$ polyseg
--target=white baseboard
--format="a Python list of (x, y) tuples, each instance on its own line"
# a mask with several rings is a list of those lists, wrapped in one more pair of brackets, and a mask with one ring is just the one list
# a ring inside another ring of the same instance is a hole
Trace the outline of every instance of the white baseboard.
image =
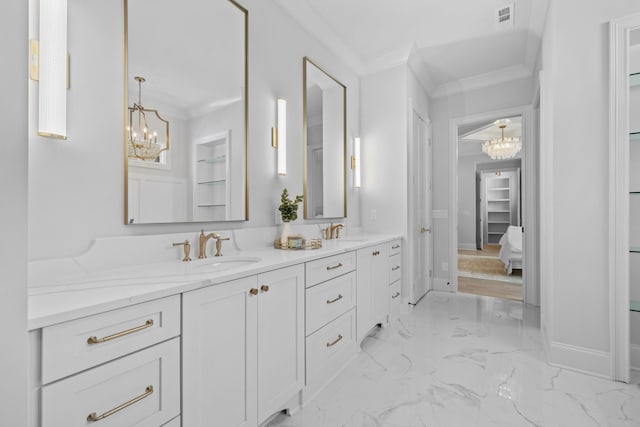
[(631, 343), (630, 350), (630, 364), (632, 369), (636, 370), (640, 370), (640, 345), (632, 344)]
[(458, 249), (463, 250), (477, 250), (477, 247), (475, 243), (459, 243), (458, 245)]
[(438, 291), (445, 291), (452, 292), (453, 290), (453, 286), (447, 283), (450, 283), (448, 279), (446, 278), (441, 278), (435, 277), (433, 280), (433, 290)]
[(579, 372), (604, 378), (611, 379), (611, 353), (555, 342), (551, 342), (548, 349), (547, 354), (548, 360), (551, 365)]

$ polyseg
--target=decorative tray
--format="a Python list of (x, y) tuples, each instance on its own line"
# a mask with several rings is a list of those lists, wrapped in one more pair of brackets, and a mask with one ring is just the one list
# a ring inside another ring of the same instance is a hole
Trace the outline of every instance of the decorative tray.
[(322, 246), (322, 239), (317, 238), (311, 239), (306, 239), (302, 236), (299, 235), (295, 236), (289, 236), (287, 246), (283, 246), (279, 238), (274, 241), (274, 248), (282, 250), (305, 250), (320, 249)]

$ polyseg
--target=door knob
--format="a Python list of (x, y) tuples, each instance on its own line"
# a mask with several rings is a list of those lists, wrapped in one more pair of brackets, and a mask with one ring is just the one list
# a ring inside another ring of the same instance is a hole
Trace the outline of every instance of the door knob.
[(430, 232), (431, 232), (431, 229), (429, 228), (421, 227), (420, 230), (421, 233)]

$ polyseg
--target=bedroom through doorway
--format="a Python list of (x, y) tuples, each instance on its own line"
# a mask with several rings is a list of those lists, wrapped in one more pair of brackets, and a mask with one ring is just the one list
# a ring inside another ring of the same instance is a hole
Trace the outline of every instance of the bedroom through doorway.
[(522, 250), (523, 238), (522, 215), (522, 116), (496, 118), (480, 122), (458, 126), (458, 232), (457, 275), (459, 292), (523, 301), (523, 261)]

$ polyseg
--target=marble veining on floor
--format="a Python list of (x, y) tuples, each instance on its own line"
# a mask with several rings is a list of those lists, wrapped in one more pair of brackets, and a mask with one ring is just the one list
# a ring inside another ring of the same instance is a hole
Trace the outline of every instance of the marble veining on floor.
[(268, 427), (379, 427), (556, 426), (561, 427), (616, 426), (640, 426), (640, 385), (636, 384), (623, 384), (551, 366), (545, 362), (539, 327), (539, 312), (514, 301), (464, 294), (431, 293), (425, 297), (410, 314), (404, 315), (394, 324), (378, 331), (364, 341), (362, 351), (340, 376), (312, 401), (292, 417), (280, 414)]

